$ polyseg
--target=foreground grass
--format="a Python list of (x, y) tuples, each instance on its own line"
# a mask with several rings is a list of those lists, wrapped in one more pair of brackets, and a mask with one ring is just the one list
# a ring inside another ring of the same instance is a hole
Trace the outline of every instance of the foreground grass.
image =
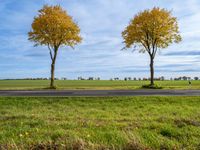
[(0, 97), (0, 149), (52, 149), (124, 149), (130, 150), (139, 149), (200, 149), (200, 97), (106, 97), (88, 98), (84, 97), (64, 98), (53, 98), (49, 97), (41, 98), (28, 98)]
[[(58, 85), (58, 89), (93, 89), (91, 90), (100, 89), (138, 89), (142, 87), (142, 85), (150, 84), (149, 83), (149, 81), (108, 81), (104, 80), (100, 81), (90, 81), (86, 80), (82, 81), (74, 80), (69, 80), (61, 81), (57, 80), (56, 82), (55, 80), (57, 87)], [(51, 81), (45, 80), (0, 80), (0, 90), (17, 90), (36, 89), (44, 89), (48, 87), (49, 87), (49, 82)], [(192, 81), (192, 86), (188, 86), (188, 81), (156, 81), (157, 86), (161, 86), (165, 89), (200, 89), (200, 81)]]

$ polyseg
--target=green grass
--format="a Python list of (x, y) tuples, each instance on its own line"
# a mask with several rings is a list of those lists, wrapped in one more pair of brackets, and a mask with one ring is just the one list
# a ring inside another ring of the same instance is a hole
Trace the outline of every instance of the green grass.
[[(150, 84), (149, 83), (149, 81), (101, 81), (90, 81), (86, 80), (84, 81), (70, 80), (67, 80), (63, 81), (56, 81), (56, 85), (58, 86), (58, 89), (138, 89), (142, 87), (142, 85)], [(0, 80), (0, 90), (15, 89), (21, 90), (26, 89), (44, 89), (48, 87), (49, 87), (49, 81), (47, 80)], [(200, 81), (192, 81), (192, 86), (189, 87), (188, 85), (188, 81), (156, 81), (156, 85), (161, 86), (165, 89), (200, 89)]]
[(99, 97), (93, 98), (95, 97), (54, 98), (50, 97), (41, 98), (11, 97), (0, 97), (0, 148), (15, 149), (38, 149), (47, 148), (68, 149), (103, 149), (107, 148), (112, 149), (128, 149), (132, 150), (137, 148), (140, 149), (200, 149), (200, 97)]

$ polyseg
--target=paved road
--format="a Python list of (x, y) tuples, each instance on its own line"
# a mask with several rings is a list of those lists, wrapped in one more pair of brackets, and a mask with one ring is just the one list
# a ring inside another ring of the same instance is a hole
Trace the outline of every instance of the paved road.
[(155, 95), (166, 96), (200, 96), (200, 90), (59, 90), (55, 91), (51, 90), (41, 90), (35, 91), (37, 90), (23, 91), (5, 90), (1, 91), (0, 92), (0, 96), (151, 96)]

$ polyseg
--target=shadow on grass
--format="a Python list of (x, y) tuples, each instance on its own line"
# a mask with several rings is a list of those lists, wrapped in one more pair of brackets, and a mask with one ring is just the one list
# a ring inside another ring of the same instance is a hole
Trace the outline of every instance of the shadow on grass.
[(164, 88), (156, 84), (152, 85), (150, 84), (146, 84), (148, 85), (144, 85), (140, 88), (145, 89), (162, 89)]

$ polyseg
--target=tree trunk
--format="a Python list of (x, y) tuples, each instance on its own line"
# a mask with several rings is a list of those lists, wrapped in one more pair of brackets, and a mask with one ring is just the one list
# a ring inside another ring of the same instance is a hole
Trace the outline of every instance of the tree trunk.
[(154, 84), (154, 61), (153, 57), (150, 57), (151, 61), (150, 59), (150, 85), (153, 86)]
[(55, 88), (54, 81), (54, 76), (55, 66), (55, 62), (52, 61), (51, 68), (51, 79), (50, 88)]
[(52, 60), (51, 69), (51, 77), (50, 88), (55, 89), (56, 88), (54, 82), (55, 76), (54, 78), (55, 70), (55, 63), (56, 61), (58, 48), (56, 46), (54, 49), (54, 55)]

